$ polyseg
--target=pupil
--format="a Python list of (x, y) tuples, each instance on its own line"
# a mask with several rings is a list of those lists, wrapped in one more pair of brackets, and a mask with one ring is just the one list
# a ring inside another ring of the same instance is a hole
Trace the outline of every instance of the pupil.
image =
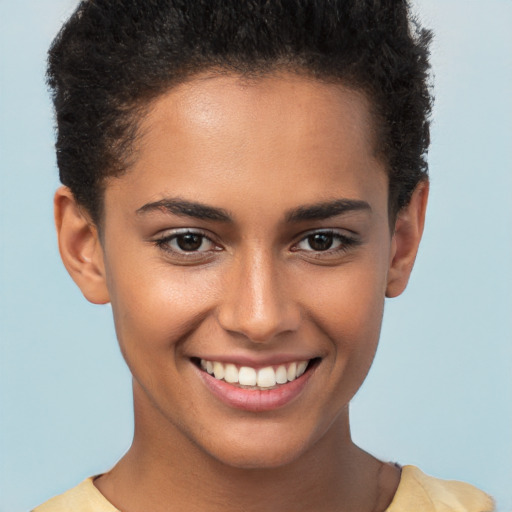
[(333, 238), (332, 234), (324, 233), (317, 233), (307, 238), (311, 248), (317, 251), (323, 251), (327, 250), (332, 246)]
[(188, 234), (180, 235), (177, 239), (177, 243), (180, 249), (186, 251), (193, 251), (199, 249), (202, 244), (202, 236), (197, 234), (189, 233)]

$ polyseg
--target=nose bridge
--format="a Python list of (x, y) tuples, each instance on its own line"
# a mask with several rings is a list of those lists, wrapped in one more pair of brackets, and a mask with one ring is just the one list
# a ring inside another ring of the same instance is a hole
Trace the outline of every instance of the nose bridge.
[(220, 306), (219, 321), (225, 330), (241, 334), (253, 342), (266, 342), (283, 332), (295, 330), (298, 325), (299, 313), (288, 290), (283, 287), (283, 281), (277, 266), (276, 258), (270, 250), (258, 249), (248, 249), (237, 258), (229, 274), (229, 280), (226, 284), (226, 292)]

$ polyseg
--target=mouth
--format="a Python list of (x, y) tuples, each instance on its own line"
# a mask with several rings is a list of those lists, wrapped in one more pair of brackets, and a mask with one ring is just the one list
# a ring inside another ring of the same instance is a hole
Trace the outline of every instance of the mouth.
[(271, 365), (259, 368), (248, 366), (196, 358), (192, 360), (200, 370), (207, 373), (216, 380), (222, 381), (240, 389), (267, 391), (273, 390), (296, 380), (312, 369), (318, 362), (319, 358), (304, 360), (293, 361), (285, 364)]
[(191, 358), (192, 362), (196, 367), (199, 375), (207, 388), (222, 402), (232, 408), (257, 413), (275, 410), (295, 401), (303, 392), (314, 373), (315, 368), (320, 364), (321, 357), (304, 360), (297, 360), (279, 364), (269, 365), (250, 366), (246, 363), (242, 364), (197, 358)]

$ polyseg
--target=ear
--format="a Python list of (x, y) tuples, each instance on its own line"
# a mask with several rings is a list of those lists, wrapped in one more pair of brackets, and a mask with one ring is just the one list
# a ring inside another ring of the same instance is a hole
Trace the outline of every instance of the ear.
[(386, 292), (386, 296), (391, 298), (400, 295), (406, 288), (414, 263), (423, 232), (429, 188), (428, 181), (422, 181), (417, 186), (413, 193), (409, 204), (400, 211), (397, 216), (392, 242), (391, 262), (388, 274), (388, 278)]
[(59, 249), (62, 260), (69, 274), (81, 290), (86, 299), (95, 304), (104, 304), (110, 301), (106, 281), (105, 269), (103, 257), (103, 251), (100, 241), (98, 231), (88, 214), (78, 205), (70, 189), (66, 187), (61, 187), (55, 192), (54, 203), (54, 213), (57, 232)]

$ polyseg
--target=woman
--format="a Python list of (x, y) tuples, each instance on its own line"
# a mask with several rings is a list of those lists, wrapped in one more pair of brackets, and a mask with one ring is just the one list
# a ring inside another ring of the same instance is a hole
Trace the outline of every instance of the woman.
[(50, 49), (49, 82), (53, 90), (59, 130), (57, 150), (62, 186), (55, 195), (55, 214), (62, 261), (86, 298), (93, 303), (111, 303), (120, 347), (133, 376), (135, 435), (130, 450), (113, 469), (38, 507), (37, 512), (68, 510), (314, 510), (319, 511), (492, 510), (492, 500), (468, 484), (435, 480), (414, 467), (381, 462), (351, 442), (348, 406), (370, 368), (378, 341), (385, 297), (395, 297), (405, 290), (422, 234), (428, 191), (426, 153), (431, 102), (427, 84), (429, 32), (411, 27), (406, 2), (205, 2), (83, 1)]

